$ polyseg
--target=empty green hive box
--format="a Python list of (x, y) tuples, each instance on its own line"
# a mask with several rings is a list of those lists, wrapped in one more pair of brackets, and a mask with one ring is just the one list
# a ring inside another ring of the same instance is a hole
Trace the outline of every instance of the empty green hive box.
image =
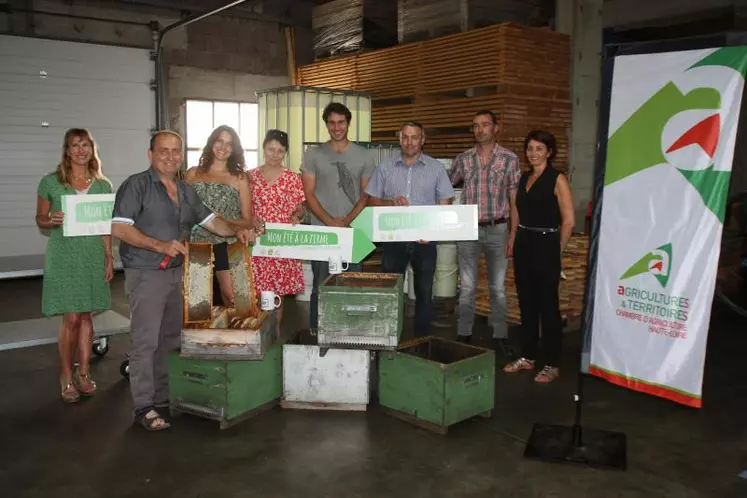
[(446, 433), (449, 426), (478, 415), (489, 415), (494, 406), (495, 368), (494, 351), (434, 337), (427, 337), (408, 342), (390, 354), (381, 354), (379, 364), (379, 403), (393, 415), (440, 433)]
[(276, 343), (269, 347), (262, 360), (250, 360), (238, 361), (189, 359), (180, 357), (179, 351), (171, 351), (169, 364), (171, 410), (176, 413), (186, 413), (219, 421), (222, 429), (228, 427), (257, 413), (277, 405), (282, 394), (282, 343)]
[(367, 349), (396, 349), (402, 331), (404, 310), (403, 277), (397, 274), (377, 273), (350, 273), (331, 276), (324, 281), (319, 290), (318, 346), (323, 347), (363, 347)]

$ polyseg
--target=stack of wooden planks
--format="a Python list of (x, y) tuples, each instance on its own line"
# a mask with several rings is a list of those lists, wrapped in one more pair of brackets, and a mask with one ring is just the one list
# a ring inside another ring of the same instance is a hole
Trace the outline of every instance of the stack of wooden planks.
[(452, 158), (474, 144), (470, 127), (475, 111), (489, 108), (498, 114), (500, 122), (499, 142), (522, 157), (523, 139), (530, 130), (538, 128), (553, 132), (558, 140), (557, 168), (567, 168), (569, 134), (571, 121), (570, 80), (570, 42), (568, 36), (543, 28), (533, 28), (511, 23), (505, 23), (430, 40), (321, 61), (298, 68), (299, 85), (371, 92), (373, 99), (372, 124), (372, 141), (397, 141), (397, 133), (402, 122), (413, 119), (421, 122), (427, 129), (426, 153), (439, 158)]
[[(587, 270), (588, 242), (588, 235), (578, 234), (571, 237), (563, 257), (563, 269), (566, 279), (560, 282), (560, 308), (563, 318), (572, 318), (579, 317), (582, 313)], [(506, 292), (508, 311), (508, 322), (513, 323), (521, 323), (518, 298), (515, 284), (513, 266), (513, 259), (511, 259), (506, 277)], [(476, 304), (476, 312), (481, 315), (490, 316), (490, 302), (486, 266), (482, 257), (479, 267), (479, 277)]]

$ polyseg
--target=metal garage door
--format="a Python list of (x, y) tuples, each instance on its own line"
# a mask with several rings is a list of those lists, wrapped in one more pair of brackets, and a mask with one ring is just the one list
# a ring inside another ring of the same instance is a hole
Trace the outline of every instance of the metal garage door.
[(60, 159), (62, 141), (65, 131), (72, 127), (85, 127), (91, 131), (98, 144), (104, 174), (112, 181), (115, 190), (129, 174), (143, 170), (147, 165), (146, 152), (150, 133), (155, 124), (155, 94), (149, 86), (155, 74), (148, 50), (0, 35), (0, 278), (42, 274), (46, 237), (35, 225), (36, 189), (41, 177), (55, 168)]

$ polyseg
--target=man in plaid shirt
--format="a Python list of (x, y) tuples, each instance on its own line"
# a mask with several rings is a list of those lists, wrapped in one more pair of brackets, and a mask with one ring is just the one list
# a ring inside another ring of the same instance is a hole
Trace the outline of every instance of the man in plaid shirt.
[(512, 353), (508, 341), (508, 332), (506, 320), (507, 309), (504, 283), (508, 264), (507, 257), (511, 255), (512, 249), (509, 239), (510, 227), (510, 214), (514, 205), (520, 177), (519, 161), (516, 155), (498, 144), (495, 137), (499, 129), (497, 117), (491, 110), (480, 110), (474, 117), (472, 127), (477, 145), (456, 157), (449, 174), (452, 185), (457, 186), (463, 181), (461, 204), (477, 204), (479, 217), (478, 240), (458, 242), (458, 256), (460, 276), (458, 339), (463, 342), (470, 342), (473, 328), (480, 252), (484, 251), (487, 266), (493, 333), (496, 349), (509, 357)]

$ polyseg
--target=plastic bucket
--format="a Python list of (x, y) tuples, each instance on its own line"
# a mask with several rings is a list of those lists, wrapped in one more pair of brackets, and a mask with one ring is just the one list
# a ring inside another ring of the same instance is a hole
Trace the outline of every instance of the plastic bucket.
[[(433, 297), (442, 298), (452, 298), (457, 296), (458, 268), (457, 251), (457, 247), (455, 243), (443, 243), (437, 245), (437, 259), (433, 285)], [(405, 289), (410, 300), (416, 300), (414, 288), (414, 280), (412, 268), (408, 265), (405, 277)]]
[(296, 301), (310, 301), (311, 294), (313, 283), (313, 273), (310, 262), (303, 262), (302, 267), (303, 267), (304, 287), (304, 292), (295, 296)]
[(458, 268), (457, 247), (456, 243), (442, 243), (437, 246), (438, 253), (433, 286), (433, 297), (448, 298), (456, 297), (457, 293)]

